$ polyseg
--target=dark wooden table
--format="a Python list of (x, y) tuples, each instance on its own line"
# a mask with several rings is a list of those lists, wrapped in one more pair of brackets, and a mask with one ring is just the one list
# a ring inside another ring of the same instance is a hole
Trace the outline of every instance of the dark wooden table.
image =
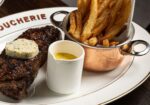
[[(67, 6), (67, 5), (59, 0), (6, 0), (2, 6), (0, 8), (0, 17), (2, 17), (19, 12), (29, 10), (41, 8), (50, 7), (63, 6)], [(145, 83), (129, 94), (118, 100), (108, 105), (150, 105), (150, 77)]]

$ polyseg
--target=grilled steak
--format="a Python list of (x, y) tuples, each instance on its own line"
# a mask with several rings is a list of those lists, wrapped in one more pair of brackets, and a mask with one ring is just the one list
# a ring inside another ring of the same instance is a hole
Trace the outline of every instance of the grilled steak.
[(48, 46), (53, 42), (60, 39), (60, 31), (52, 26), (46, 26), (46, 27), (30, 29), (26, 31), (21, 35), (17, 38), (24, 38), (28, 39), (33, 40), (38, 44), (40, 53), (35, 57), (31, 59), (19, 59), (10, 57), (5, 54), (5, 49), (0, 56), (0, 90), (3, 94), (8, 96), (14, 99), (16, 99), (18, 100), (23, 98), (27, 96), (27, 90), (33, 82), (38, 72), (38, 69), (45, 63), (47, 58)]

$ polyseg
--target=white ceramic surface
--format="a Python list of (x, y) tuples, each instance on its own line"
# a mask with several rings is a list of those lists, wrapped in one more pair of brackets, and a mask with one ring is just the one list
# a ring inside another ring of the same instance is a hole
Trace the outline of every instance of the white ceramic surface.
[[(83, 47), (76, 43), (72, 41), (62, 40), (61, 41), (57, 41), (51, 44), (49, 47), (48, 55), (47, 66), (46, 78), (47, 84), (49, 88), (50, 89), (57, 93), (64, 94), (69, 94), (77, 92), (80, 90), (81, 81), (83, 69), (83, 65), (85, 53)], [(56, 53), (60, 53), (60, 52), (72, 54), (76, 56), (78, 58), (70, 60), (56, 59), (55, 56)]]
[(0, 7), (4, 2), (6, 0), (0, 0)]
[[(44, 66), (41, 68), (35, 81), (36, 85), (36, 88), (35, 95), (26, 99), (23, 100), (18, 103), (13, 103), (16, 105), (70, 105), (91, 105), (104, 104), (109, 103), (127, 94), (139, 86), (149, 77), (150, 73), (150, 64), (149, 66), (150, 53), (147, 54), (147, 55), (139, 57), (135, 57), (134, 60), (132, 56), (127, 56), (122, 63), (118, 68), (110, 72), (98, 73), (84, 72), (83, 74), (81, 87), (79, 92), (75, 94), (69, 95), (59, 95), (52, 92), (48, 90), (45, 80), (45, 71), (46, 67)], [(2, 18), (0, 20), (0, 27), (4, 22), (9, 22), (18, 18), (33, 16), (34, 15), (45, 14), (45, 18), (43, 19), (27, 22), (15, 25), (12, 25), (8, 28), (3, 29), (5, 30), (0, 30), (0, 44), (6, 42), (11, 41), (17, 37), (23, 32), (29, 28), (32, 27), (39, 27), (44, 26), (48, 24), (50, 24), (49, 17), (53, 12), (63, 10), (71, 11), (77, 8), (56, 7), (58, 8), (51, 8), (35, 10), (26, 12), (20, 13)], [(134, 39), (139, 39), (144, 40), (148, 42), (150, 42), (150, 36), (144, 29), (137, 25), (138, 24), (133, 23), (133, 24), (135, 28), (135, 34)], [(9, 103), (8, 102), (9, 100), (0, 96), (0, 105), (13, 105)], [(59, 16), (57, 20), (61, 20), (63, 17)]]

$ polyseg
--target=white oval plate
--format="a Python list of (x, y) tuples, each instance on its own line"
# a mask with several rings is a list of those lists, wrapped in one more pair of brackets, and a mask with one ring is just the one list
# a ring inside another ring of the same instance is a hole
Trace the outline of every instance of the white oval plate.
[[(84, 70), (82, 81), (81, 88), (79, 92), (75, 94), (69, 95), (61, 95), (51, 92), (53, 91), (48, 90), (47, 86), (45, 82), (45, 66), (43, 66), (40, 70), (36, 79), (35, 80), (36, 88), (35, 93), (33, 96), (23, 100), (18, 103), (13, 103), (12, 104), (10, 100), (8, 101), (6, 97), (0, 96), (0, 104), (10, 105), (10, 102), (11, 104), (20, 105), (34, 105), (32, 104), (39, 105), (87, 105), (106, 104), (111, 102), (127, 94), (139, 86), (149, 77), (150, 73), (150, 64), (149, 66), (150, 53), (147, 54), (147, 55), (139, 57), (126, 56), (124, 60), (118, 68), (112, 71), (108, 72), (101, 73), (97, 73), (85, 72)], [(17, 37), (23, 32), (28, 29), (32, 27), (40, 27), (48, 25), (50, 25), (50, 21), (49, 18), (52, 13), (56, 11), (62, 10), (71, 11), (77, 8), (62, 7), (58, 7), (56, 8), (49, 8), (29, 11), (20, 13), (2, 18), (0, 20), (0, 49), (1, 51), (4, 44), (5, 42), (11, 41)], [(133, 23), (133, 24), (135, 28), (135, 35), (134, 39), (139, 39), (144, 40), (148, 42), (150, 42), (150, 37), (148, 33), (143, 29), (139, 26), (137, 24)], [(7, 23), (8, 21), (9, 25), (11, 22), (10, 28), (8, 25), (8, 28), (4, 27), (3, 23)], [(62, 20), (64, 16), (58, 16), (56, 17), (58, 20)], [(19, 23), (16, 23), (18, 19)], [(42, 13), (42, 18), (41, 16)]]

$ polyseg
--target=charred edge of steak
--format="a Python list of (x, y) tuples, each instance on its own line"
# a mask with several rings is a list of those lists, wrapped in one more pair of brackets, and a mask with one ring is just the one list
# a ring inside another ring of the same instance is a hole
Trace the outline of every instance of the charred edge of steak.
[(19, 100), (25, 98), (27, 95), (28, 97), (28, 93), (27, 90), (28, 92), (27, 88), (28, 89), (30, 85), (33, 80), (30, 80), (35, 78), (25, 78), (17, 81), (13, 81), (2, 83), (0, 83), (0, 91), (5, 95), (12, 98), (12, 99)]
[(4, 50), (0, 56), (0, 91), (5, 95), (17, 100), (19, 100), (27, 96), (27, 90), (34, 80), (38, 72), (38, 69), (46, 62), (48, 49), (49, 45), (53, 42), (59, 40), (60, 36), (60, 31), (52, 26), (45, 26), (47, 27), (37, 28), (33, 28), (26, 31), (20, 36), (16, 39), (21, 38), (25, 38), (31, 40), (33, 40), (38, 44), (40, 52), (37, 56), (31, 59), (26, 60), (22, 59), (13, 58), (6, 55)]
[(28, 89), (32, 83), (32, 82), (34, 79), (34, 78), (29, 76), (28, 78), (24, 78), (17, 81), (14, 80), (10, 81), (1, 82), (0, 85), (0, 91), (5, 95), (13, 99), (18, 100), (25, 98), (27, 95), (28, 97)]

